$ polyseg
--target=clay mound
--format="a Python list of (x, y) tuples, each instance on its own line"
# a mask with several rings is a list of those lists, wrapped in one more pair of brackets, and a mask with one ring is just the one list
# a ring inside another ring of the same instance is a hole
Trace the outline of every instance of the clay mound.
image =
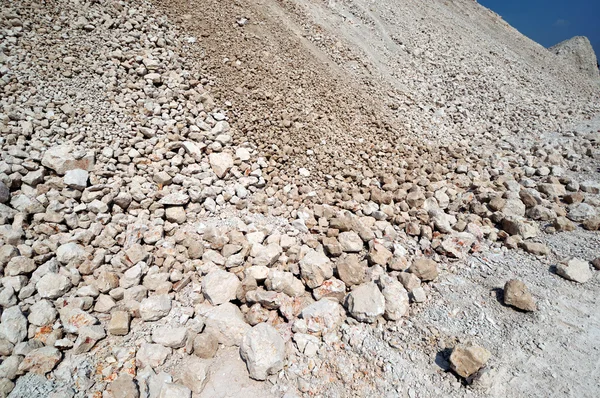
[(588, 38), (584, 36), (576, 36), (549, 48), (549, 50), (577, 67), (577, 69), (584, 73), (591, 78), (596, 78), (600, 77), (600, 73), (598, 66), (597, 58), (593, 48)]

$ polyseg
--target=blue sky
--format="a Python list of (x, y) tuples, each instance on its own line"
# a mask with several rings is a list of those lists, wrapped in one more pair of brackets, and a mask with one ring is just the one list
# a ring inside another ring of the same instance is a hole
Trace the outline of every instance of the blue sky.
[(478, 0), (481, 5), (491, 9), (503, 17), (506, 21), (525, 35), (544, 46), (548, 47), (575, 36), (587, 36), (590, 40), (598, 57), (600, 57), (600, 0)]

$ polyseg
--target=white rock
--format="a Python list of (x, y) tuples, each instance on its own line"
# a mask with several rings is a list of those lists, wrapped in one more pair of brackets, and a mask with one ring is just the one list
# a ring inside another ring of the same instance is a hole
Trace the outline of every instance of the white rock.
[(28, 317), (28, 321), (32, 324), (38, 326), (42, 326), (47, 325), (53, 323), (56, 318), (58, 314), (55, 308), (50, 301), (46, 300), (41, 300), (34, 303), (30, 308), (30, 313)]
[(155, 368), (163, 364), (166, 360), (167, 356), (171, 354), (171, 349), (158, 344), (143, 343), (139, 349), (136, 354), (136, 361), (140, 364), (140, 368), (148, 366)]
[(209, 156), (210, 165), (215, 173), (219, 178), (223, 178), (234, 164), (233, 159), (231, 155), (225, 152), (219, 153), (211, 153)]
[(236, 157), (240, 159), (242, 161), (246, 161), (250, 160), (250, 153), (248, 149), (246, 148), (237, 148), (236, 151)]
[(205, 297), (214, 305), (219, 305), (235, 299), (237, 291), (241, 284), (237, 276), (229, 272), (219, 269), (209, 272), (202, 280), (202, 291)]
[(396, 320), (400, 319), (408, 313), (409, 309), (409, 298), (408, 293), (402, 284), (398, 280), (387, 275), (383, 275), (378, 279), (378, 284), (385, 299), (385, 310), (384, 315), (387, 320)]
[(370, 282), (358, 286), (349, 293), (346, 299), (346, 306), (351, 316), (360, 321), (371, 323), (375, 321), (377, 317), (384, 314), (385, 310), (385, 298), (375, 283)]
[(338, 240), (344, 252), (360, 252), (363, 248), (363, 241), (357, 233), (353, 231), (349, 231), (345, 232), (341, 232), (338, 237)]
[(61, 145), (49, 149), (45, 152), (42, 161), (42, 165), (53, 170), (60, 175), (64, 175), (68, 170), (81, 169), (91, 171), (94, 165), (94, 152), (89, 150), (83, 151), (76, 151), (71, 145)]
[(153, 331), (152, 338), (153, 342), (167, 347), (174, 348), (180, 348), (184, 346), (187, 339), (188, 333), (186, 327), (171, 327), (166, 326), (157, 328)]
[(570, 259), (567, 264), (558, 264), (556, 270), (558, 275), (559, 275), (566, 279), (580, 283), (584, 283), (591, 279), (593, 275), (588, 262), (583, 260), (577, 259)]
[(70, 188), (82, 191), (87, 187), (87, 183), (89, 176), (88, 170), (78, 169), (72, 169), (74, 170), (69, 170), (65, 173), (64, 180), (65, 185)]
[(18, 306), (13, 306), (3, 310), (0, 320), (0, 338), (5, 339), (14, 344), (20, 343), (22, 341), (27, 337), (27, 320)]
[(23, 256), (17, 256), (10, 259), (4, 270), (6, 276), (14, 276), (31, 273), (36, 269), (36, 266), (34, 260)]
[(326, 280), (333, 276), (333, 270), (330, 259), (323, 253), (311, 250), (304, 256), (300, 262), (301, 276), (305, 284), (310, 288), (315, 288), (321, 285)]
[(246, 362), (250, 376), (254, 379), (259, 380), (265, 380), (268, 376), (277, 372), (283, 368), (285, 356), (285, 342), (275, 328), (265, 323), (260, 323), (252, 328), (244, 337), (240, 349), (241, 358)]
[(275, 243), (271, 243), (266, 246), (267, 247), (263, 246), (257, 256), (255, 256), (253, 261), (253, 265), (258, 266), (265, 266), (269, 267), (273, 265), (278, 259), (282, 253), (282, 249), (279, 245)]
[(224, 303), (205, 312), (205, 321), (206, 329), (204, 333), (212, 333), (219, 341), (219, 343), (229, 346), (240, 346), (243, 337), (251, 327), (245, 321), (244, 316), (237, 306), (231, 303)]
[(43, 276), (40, 279), (36, 284), (36, 288), (41, 297), (44, 298), (55, 299), (62, 296), (70, 289), (71, 285), (70, 279), (63, 275), (59, 274), (52, 273), (48, 273)]
[(162, 388), (160, 394), (158, 398), (191, 398), (193, 392), (189, 388), (183, 385), (179, 384), (169, 383), (165, 383)]
[(301, 311), (302, 318), (306, 323), (308, 333), (319, 334), (326, 334), (337, 329), (337, 327), (344, 321), (344, 311), (340, 304), (336, 301), (324, 298), (308, 306)]
[(305, 168), (299, 168), (298, 172), (300, 176), (305, 177), (309, 177), (310, 175), (310, 171)]
[(62, 264), (66, 265), (71, 263), (73, 265), (79, 265), (87, 258), (87, 254), (82, 246), (78, 244), (74, 243), (67, 243), (58, 247), (56, 254), (57, 260)]
[(140, 305), (139, 309), (142, 320), (147, 321), (155, 321), (160, 319), (168, 315), (171, 310), (172, 304), (170, 297), (165, 294), (153, 296), (143, 299)]

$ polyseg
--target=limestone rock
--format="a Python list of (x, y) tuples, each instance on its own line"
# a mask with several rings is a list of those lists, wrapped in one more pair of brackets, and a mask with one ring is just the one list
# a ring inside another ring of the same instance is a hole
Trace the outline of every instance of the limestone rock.
[(42, 159), (42, 165), (53, 170), (60, 175), (64, 175), (68, 170), (80, 169), (90, 171), (94, 165), (94, 152), (77, 150), (69, 145), (60, 145), (51, 148), (46, 151)]
[(220, 153), (211, 153), (209, 156), (210, 165), (215, 173), (219, 178), (224, 178), (230, 168), (234, 166), (233, 158), (231, 155), (225, 152)]
[(437, 264), (434, 260), (427, 258), (419, 258), (414, 260), (411, 266), (408, 271), (416, 276), (423, 281), (431, 281), (436, 279), (438, 275), (438, 268)]
[(305, 284), (310, 288), (315, 288), (321, 285), (326, 280), (333, 276), (333, 269), (330, 260), (325, 254), (312, 250), (304, 256), (300, 262), (301, 277)]
[(532, 296), (527, 287), (524, 283), (515, 279), (507, 281), (504, 287), (504, 303), (524, 311), (536, 311), (537, 307), (535, 301)]
[(375, 321), (377, 317), (383, 315), (385, 311), (385, 298), (375, 283), (369, 282), (355, 287), (348, 295), (346, 299), (346, 307), (351, 316), (359, 321), (371, 323)]
[(172, 301), (168, 295), (163, 294), (161, 295), (157, 295), (146, 298), (140, 303), (140, 307), (139, 309), (142, 320), (147, 321), (155, 321), (160, 319), (168, 315), (171, 310), (172, 305)]
[(19, 366), (19, 372), (22, 373), (30, 372), (44, 375), (49, 372), (52, 371), (61, 359), (62, 355), (57, 348), (47, 346), (41, 348), (35, 349), (29, 352)]
[(487, 362), (491, 358), (491, 353), (484, 348), (476, 345), (459, 345), (453, 349), (450, 360), (452, 370), (462, 377), (467, 378), (480, 370)]
[(205, 320), (206, 328), (204, 333), (212, 333), (218, 339), (219, 343), (229, 346), (240, 346), (243, 337), (251, 327), (245, 322), (243, 315), (237, 306), (228, 302), (212, 308), (205, 313)]
[(285, 356), (285, 344), (283, 339), (277, 331), (271, 326), (265, 323), (261, 323), (253, 327), (243, 338), (240, 348), (240, 353), (242, 358), (246, 363), (251, 378), (258, 380), (265, 380), (267, 376), (275, 373), (283, 368)]
[(27, 336), (27, 320), (18, 306), (13, 306), (3, 310), (0, 320), (0, 337), (9, 341), (14, 344), (22, 342)]
[(364, 282), (366, 275), (366, 266), (364, 266), (356, 255), (349, 255), (341, 259), (336, 263), (336, 267), (339, 278), (348, 286), (358, 285)]
[(585, 75), (590, 78), (596, 79), (600, 77), (597, 62), (596, 55), (592, 46), (588, 38), (584, 36), (576, 36), (549, 48), (549, 50), (571, 64)]
[(238, 278), (234, 274), (217, 268), (216, 270), (212, 271), (203, 277), (202, 282), (202, 291), (205, 297), (214, 305), (219, 305), (230, 301), (236, 298), (237, 291), (241, 284)]
[(344, 321), (344, 311), (340, 304), (336, 301), (324, 298), (304, 308), (301, 313), (302, 318), (306, 323), (308, 332), (319, 335), (333, 331)]
[(152, 334), (152, 341), (163, 346), (173, 348), (180, 348), (184, 346), (186, 342), (188, 335), (188, 330), (184, 327), (173, 327), (166, 326), (162, 327), (159, 327), (154, 330)]
[(556, 271), (558, 275), (566, 279), (576, 282), (581, 283), (585, 283), (593, 277), (592, 271), (590, 270), (589, 263), (586, 261), (575, 258), (570, 260), (565, 264), (562, 263), (557, 265)]
[(136, 360), (140, 367), (144, 367), (149, 366), (155, 368), (163, 364), (170, 353), (171, 355), (171, 349), (158, 344), (143, 343), (139, 349), (136, 354)]

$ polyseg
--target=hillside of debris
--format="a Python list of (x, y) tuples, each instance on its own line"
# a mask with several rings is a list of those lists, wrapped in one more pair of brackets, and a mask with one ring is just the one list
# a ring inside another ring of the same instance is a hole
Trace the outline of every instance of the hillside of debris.
[(600, 349), (599, 293), (600, 161), (599, 79), (521, 35), (497, 15), (470, 0), (429, 1), (306, 0), (162, 1), (23, 0), (2, 2), (0, 22), (0, 397), (180, 397), (547, 396), (548, 390), (580, 396), (597, 396), (594, 350)]

